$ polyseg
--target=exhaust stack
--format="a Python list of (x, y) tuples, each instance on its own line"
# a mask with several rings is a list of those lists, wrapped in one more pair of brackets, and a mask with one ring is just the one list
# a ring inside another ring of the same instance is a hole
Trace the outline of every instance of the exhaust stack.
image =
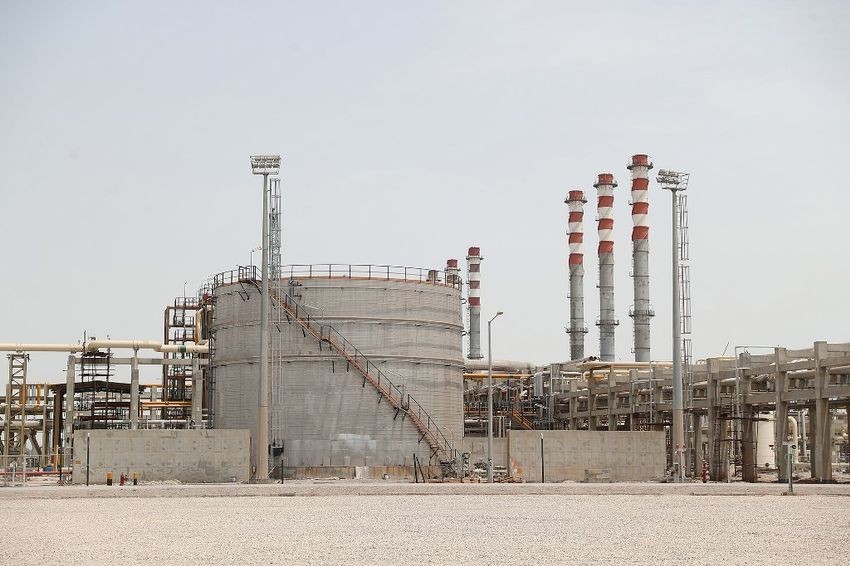
[(446, 282), (447, 285), (451, 285), (453, 286), (458, 284), (459, 276), (458, 259), (447, 259), (445, 272)]
[(648, 198), (649, 170), (654, 167), (647, 154), (634, 154), (627, 167), (631, 171), (632, 181), (631, 193), (633, 228), (632, 232), (634, 303), (628, 315), (633, 318), (634, 330), (634, 348), (635, 362), (650, 362), (650, 323), (655, 314), (650, 303), (649, 280), (649, 245)]
[(600, 330), (600, 360), (605, 361), (613, 361), (615, 357), (615, 330), (619, 322), (615, 317), (614, 294), (614, 247), (613, 232), (614, 220), (613, 205), (614, 199), (613, 192), (617, 185), (612, 173), (600, 173), (594, 186), (597, 190), (598, 200), (598, 229), (599, 285), (600, 305), (599, 318), (596, 323)]
[(482, 359), (480, 344), (480, 315), (481, 311), (480, 294), (480, 268), (482, 259), (479, 247), (470, 247), (468, 251), (467, 261), (468, 267), (468, 295), (469, 321), (469, 344), (468, 359)]
[(570, 337), (570, 359), (575, 360), (584, 358), (584, 343), (585, 335), (588, 331), (584, 316), (584, 300), (583, 291), (584, 287), (583, 246), (583, 225), (584, 205), (587, 201), (582, 190), (571, 190), (565, 200), (569, 207), (568, 229), (569, 257), (568, 261), (569, 273), (570, 324), (566, 331)]

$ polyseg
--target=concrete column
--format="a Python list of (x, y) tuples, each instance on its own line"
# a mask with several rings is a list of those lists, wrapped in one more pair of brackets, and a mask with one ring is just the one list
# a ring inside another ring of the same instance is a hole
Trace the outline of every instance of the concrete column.
[(694, 432), (693, 436), (694, 440), (694, 471), (696, 476), (700, 476), (702, 471), (703, 453), (702, 417), (699, 415), (694, 415), (692, 416), (694, 423)]
[(617, 384), (616, 377), (612, 371), (609, 371), (607, 382), (608, 386), (608, 431), (617, 431), (617, 418), (614, 412), (616, 408), (616, 395), (614, 388)]
[(71, 459), (73, 447), (73, 426), (75, 418), (74, 392), (75, 378), (75, 358), (72, 353), (67, 359), (66, 380), (64, 435), (63, 449), (65, 457), (65, 465), (69, 467), (72, 463)]
[(809, 442), (807, 436), (809, 432), (809, 426), (807, 423), (809, 413), (809, 409), (801, 409), (799, 415), (798, 430), (800, 446), (799, 455), (801, 458), (807, 455)]
[(721, 440), (718, 436), (719, 426), (718, 419), (717, 396), (717, 386), (718, 360), (710, 358), (706, 360), (707, 368), (707, 424), (708, 446), (708, 461), (710, 478), (713, 480), (720, 480), (721, 461), (719, 445)]
[(816, 418), (814, 444), (816, 448), (813, 460), (817, 459), (816, 477), (822, 482), (832, 482), (832, 467), (831, 463), (832, 447), (831, 415), (828, 395), (826, 388), (828, 384), (828, 375), (827, 370), (822, 364), (828, 356), (826, 341), (820, 341), (814, 343), (815, 360)]
[(44, 395), (42, 399), (42, 446), (40, 464), (43, 467), (49, 463), (49, 454), (51, 446), (50, 439), (50, 432), (51, 428), (48, 422), (47, 399), (47, 388), (45, 387)]
[(629, 401), (628, 431), (636, 431), (635, 412), (635, 404), (637, 400), (637, 396), (635, 393), (635, 389), (634, 384), (637, 379), (637, 370), (633, 369), (629, 371), (630, 394)]
[(595, 405), (595, 388), (593, 387), (594, 383), (594, 376), (591, 370), (588, 377), (588, 430), (596, 430), (596, 419), (594, 415)]
[(131, 359), (131, 373), (130, 396), (130, 427), (132, 431), (138, 429), (139, 407), (139, 375), (138, 354), (138, 350), (134, 350), (133, 356)]
[(576, 415), (576, 407), (578, 402), (577, 383), (577, 379), (571, 379), (569, 382), (569, 392), (570, 396), (569, 407), (570, 414), (569, 419), (569, 428), (572, 430), (577, 430)]
[(776, 392), (775, 432), (774, 445), (775, 464), (777, 468), (780, 482), (787, 482), (788, 477), (786, 448), (785, 444), (788, 434), (787, 420), (788, 416), (788, 403), (785, 399), (788, 390), (787, 377), (787, 371), (782, 370), (786, 360), (786, 348), (776, 348), (774, 361), (775, 365), (774, 375)]
[(204, 381), (198, 357), (192, 357), (192, 407), (191, 418), (195, 425), (200, 425), (202, 421), (202, 408)]
[(7, 456), (10, 455), (11, 449), (11, 401), (12, 397), (11, 374), (9, 376), (6, 388), (6, 400), (4, 416), (5, 419), (4, 424), (4, 449), (3, 454)]
[(757, 479), (757, 467), (755, 449), (755, 438), (754, 415), (751, 404), (742, 406), (741, 437), (742, 475), (742, 480), (746, 482), (755, 482)]
[[(848, 438), (850, 438), (850, 403), (844, 408), (845, 416), (844, 425), (846, 428)], [(850, 464), (848, 464), (848, 471), (850, 471)]]
[[(62, 425), (62, 417), (63, 407), (62, 402), (63, 396), (57, 392), (54, 392), (53, 397), (53, 429), (51, 437), (52, 442), (51, 451), (55, 458), (59, 451)], [(54, 464), (58, 464), (58, 460), (54, 460)]]

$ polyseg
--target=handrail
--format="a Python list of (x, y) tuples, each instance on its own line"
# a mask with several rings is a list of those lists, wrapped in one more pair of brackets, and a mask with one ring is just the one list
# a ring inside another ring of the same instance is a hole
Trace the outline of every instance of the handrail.
[[(296, 320), (301, 326), (318, 340), (330, 344), (338, 353), (351, 362), (366, 379), (395, 407), (409, 415), (428, 443), (434, 450), (434, 454), (441, 451), (446, 458), (454, 458), (454, 449), (439, 425), (434, 421), (429, 413), (415, 398), (398, 387), (372, 362), (355, 346), (331, 325), (316, 321), (305, 307), (301, 305), (284, 290), (270, 289), (270, 297)], [(211, 293), (220, 286), (238, 283), (248, 283), (260, 288), (260, 280), (257, 268), (253, 266), (240, 266), (236, 269), (227, 271), (212, 276), (199, 291), (200, 296), (207, 292)], [(281, 271), (285, 275), (285, 267)]]
[(444, 271), (433, 269), (396, 265), (348, 264), (293, 264), (281, 267), (281, 276), (293, 279), (339, 278), (350, 279), (383, 280), (393, 280), (428, 283), (447, 286), (460, 289), (462, 284), (459, 274), (448, 274)]
[[(440, 270), (396, 265), (346, 264), (293, 264), (280, 267), (281, 279), (339, 279), (420, 282), (462, 289), (462, 280), (459, 274), (450, 274)], [(198, 292), (199, 299), (219, 286), (242, 282), (261, 281), (261, 275), (258, 266), (241, 266), (212, 275), (202, 284)]]

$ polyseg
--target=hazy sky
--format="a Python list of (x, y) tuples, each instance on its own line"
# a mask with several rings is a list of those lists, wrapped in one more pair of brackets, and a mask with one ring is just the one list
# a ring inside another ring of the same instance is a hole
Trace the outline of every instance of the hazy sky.
[[(233, 2), (6, 2), (0, 5), (0, 342), (76, 342), (86, 329), (100, 337), (161, 339), (163, 307), (187, 287), (193, 291), (208, 275), (249, 261), (250, 250), (259, 244), (261, 192), (247, 157), (258, 152), (284, 155), (284, 263), (387, 263), (440, 268), (474, 244), (483, 248), (483, 315), (506, 311), (494, 326), (494, 357), (549, 362), (568, 358), (566, 191), (576, 188), (588, 191), (586, 234), (587, 353), (598, 352), (594, 177), (608, 170), (621, 182), (616, 194), (617, 352), (623, 360), (631, 357), (630, 211), (627, 160), (632, 153), (648, 152), (656, 163), (651, 186), (651, 294), (657, 315), (652, 324), (653, 358), (670, 359), (670, 196), (653, 181), (659, 167), (691, 172), (690, 192), (694, 349), (697, 357), (722, 354), (726, 344), (757, 343), (805, 347), (815, 340), (850, 341), (848, 157), (850, 153), (850, 2)], [(64, 355), (33, 354), (31, 380), (60, 380)]]

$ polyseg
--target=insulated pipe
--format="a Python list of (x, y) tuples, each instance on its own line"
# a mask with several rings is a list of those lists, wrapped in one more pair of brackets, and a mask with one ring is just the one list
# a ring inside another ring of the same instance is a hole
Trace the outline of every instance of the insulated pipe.
[(584, 205), (587, 201), (582, 190), (571, 190), (565, 200), (569, 207), (568, 228), (569, 257), (568, 262), (569, 273), (570, 325), (567, 329), (570, 339), (570, 360), (578, 360), (584, 358), (584, 343), (585, 335), (588, 331), (585, 323), (584, 312), (583, 280), (584, 276), (583, 257), (583, 225)]
[(479, 359), (483, 358), (480, 346), (480, 316), (481, 310), (480, 287), (480, 268), (483, 257), (480, 256), (480, 247), (469, 247), (467, 259), (468, 265), (468, 303), (470, 323), (469, 328), (469, 344), (468, 359)]
[(152, 341), (108, 340), (94, 340), (84, 345), (80, 344), (68, 344), (0, 343), (0, 351), (23, 352), (92, 352), (101, 348), (122, 349), (149, 349), (157, 352), (174, 353), (209, 353), (209, 346), (208, 341), (202, 341), (193, 345), (164, 345), (160, 342)]
[(647, 154), (634, 154), (627, 167), (631, 171), (632, 181), (631, 194), (633, 227), (632, 234), (634, 302), (629, 314), (633, 318), (634, 330), (634, 347), (635, 361), (650, 361), (650, 323), (654, 313), (650, 304), (649, 281), (649, 229), (648, 214), (649, 204), (648, 200), (649, 170), (654, 167)]
[(616, 327), (619, 323), (615, 317), (614, 294), (614, 242), (613, 238), (614, 216), (613, 207), (614, 199), (613, 192), (617, 185), (612, 173), (600, 173), (594, 186), (597, 190), (598, 226), (599, 285), (600, 303), (599, 318), (596, 323), (600, 330), (600, 359), (606, 361), (615, 360), (615, 333)]
[(83, 351), (83, 344), (31, 344), (24, 343), (20, 344), (6, 343), (0, 343), (0, 351), (23, 352), (79, 352)]
[[(506, 360), (493, 360), (492, 365), (494, 371), (527, 371), (532, 372), (538, 369), (540, 365), (530, 362)], [(487, 362), (473, 361), (467, 360), (464, 364), (465, 370), (487, 370), (489, 366)]]
[(164, 344), (154, 341), (116, 340), (94, 340), (86, 344), (86, 351), (91, 352), (100, 349), (148, 349), (162, 353), (209, 353), (209, 343), (205, 341), (191, 345)]

